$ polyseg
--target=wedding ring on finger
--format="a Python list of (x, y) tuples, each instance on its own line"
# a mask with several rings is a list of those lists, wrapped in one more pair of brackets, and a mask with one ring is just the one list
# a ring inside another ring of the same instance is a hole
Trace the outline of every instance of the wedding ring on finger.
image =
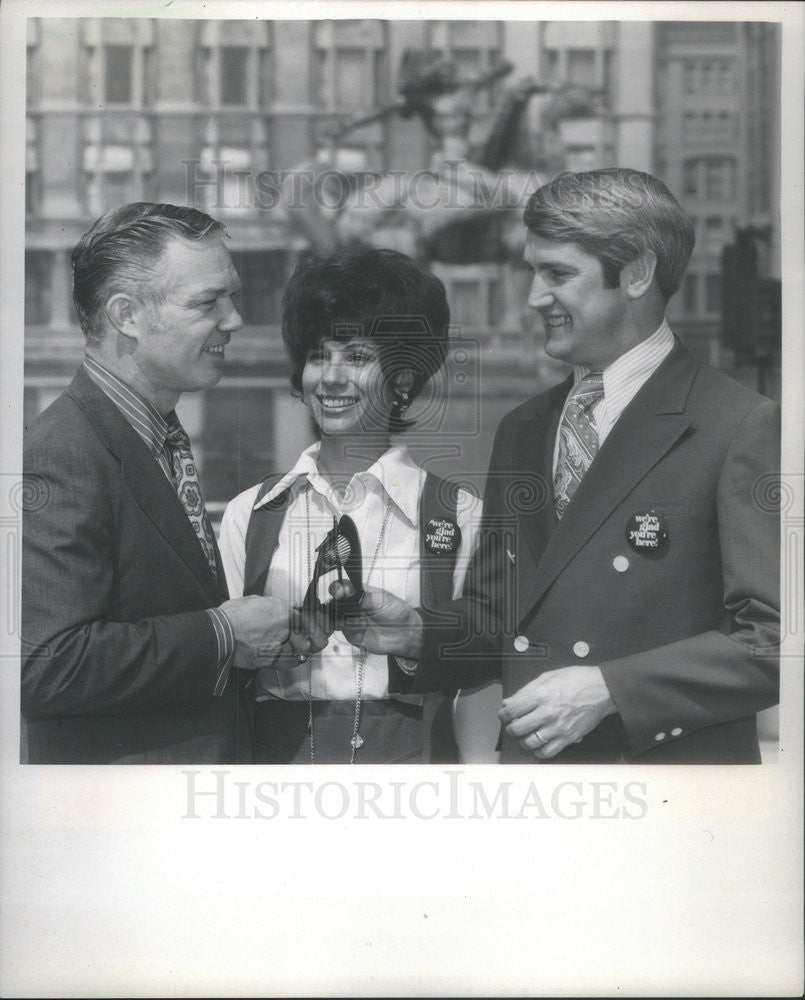
[(540, 734), (539, 728), (533, 732), (535, 737), (539, 742), (539, 746), (546, 745), (549, 741)]

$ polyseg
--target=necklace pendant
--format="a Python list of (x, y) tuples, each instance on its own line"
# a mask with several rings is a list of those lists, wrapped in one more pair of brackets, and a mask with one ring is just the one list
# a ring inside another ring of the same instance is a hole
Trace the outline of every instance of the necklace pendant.
[(351, 747), (356, 750), (361, 748), (364, 744), (362, 737), (358, 734), (354, 735), (350, 742)]

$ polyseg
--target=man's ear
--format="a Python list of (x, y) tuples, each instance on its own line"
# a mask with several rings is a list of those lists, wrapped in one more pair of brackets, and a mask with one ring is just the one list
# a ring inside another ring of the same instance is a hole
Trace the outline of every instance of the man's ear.
[(392, 387), (395, 393), (409, 392), (414, 384), (415, 378), (414, 372), (410, 369), (405, 368), (395, 372), (391, 380)]
[(106, 303), (104, 310), (107, 319), (117, 332), (126, 337), (138, 341), (141, 334), (141, 320), (140, 316), (142, 309), (141, 305), (134, 300), (131, 295), (120, 292), (112, 295)]
[(622, 283), (626, 289), (628, 295), (632, 298), (640, 298), (647, 293), (654, 280), (657, 263), (657, 258), (653, 251), (646, 249), (636, 258), (624, 267), (621, 277)]

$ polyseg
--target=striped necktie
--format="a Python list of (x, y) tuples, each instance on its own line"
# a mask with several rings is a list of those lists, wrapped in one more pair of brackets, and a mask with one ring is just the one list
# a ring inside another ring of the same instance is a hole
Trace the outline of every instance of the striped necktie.
[(217, 571), (213, 530), (204, 503), (197, 471), (191, 448), (189, 439), (176, 414), (173, 410), (166, 418), (168, 426), (165, 444), (169, 455), (173, 482), (178, 496), (195, 531), (213, 575), (217, 582)]
[(589, 372), (571, 390), (559, 429), (559, 448), (554, 483), (554, 500), (557, 517), (562, 517), (581, 480), (598, 452), (599, 443), (594, 419), (591, 412), (593, 406), (603, 395), (603, 377), (601, 372)]

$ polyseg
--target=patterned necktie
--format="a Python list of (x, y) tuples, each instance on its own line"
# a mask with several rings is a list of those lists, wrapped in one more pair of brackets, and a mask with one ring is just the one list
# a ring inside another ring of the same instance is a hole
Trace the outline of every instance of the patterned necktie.
[(603, 395), (603, 377), (601, 372), (590, 372), (579, 381), (571, 391), (559, 429), (559, 448), (554, 483), (554, 500), (557, 516), (561, 518), (598, 450), (599, 442), (594, 419), (591, 412), (593, 406)]
[(168, 428), (165, 442), (170, 460), (173, 481), (178, 496), (194, 529), (214, 577), (217, 581), (217, 572), (213, 531), (204, 503), (197, 471), (188, 437), (174, 410), (167, 417)]

